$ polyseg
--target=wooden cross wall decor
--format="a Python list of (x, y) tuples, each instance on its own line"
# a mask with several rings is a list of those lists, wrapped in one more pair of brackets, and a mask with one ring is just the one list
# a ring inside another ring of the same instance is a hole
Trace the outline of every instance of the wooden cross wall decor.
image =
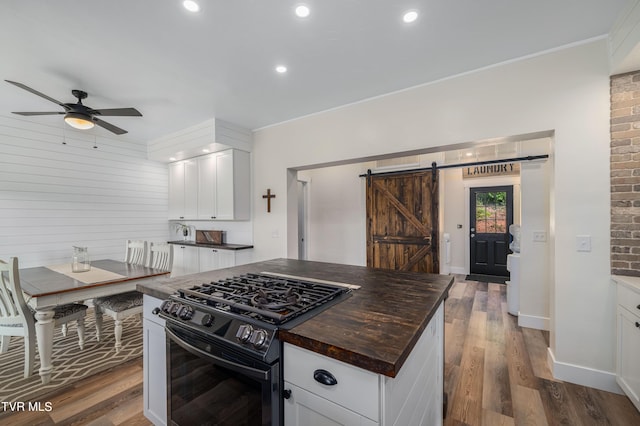
[(276, 197), (276, 195), (271, 193), (270, 189), (267, 189), (267, 194), (262, 196), (263, 199), (267, 199), (267, 212), (270, 212), (271, 210), (271, 199)]

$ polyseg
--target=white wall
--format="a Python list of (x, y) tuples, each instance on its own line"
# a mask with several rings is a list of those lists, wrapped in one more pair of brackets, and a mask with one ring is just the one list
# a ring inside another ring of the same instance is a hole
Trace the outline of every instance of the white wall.
[(308, 260), (321, 261), (366, 266), (366, 191), (365, 178), (358, 177), (374, 166), (371, 162), (356, 164), (323, 168), (299, 172), (298, 177), (308, 181), (309, 202), (308, 207), (308, 233), (307, 237), (308, 247)]
[[(548, 330), (550, 326), (549, 322), (550, 312), (550, 257), (549, 246), (553, 240), (550, 230), (550, 177), (552, 165), (552, 160), (521, 163), (521, 237), (519, 291), (519, 314), (518, 321), (519, 325), (539, 329)], [(533, 232), (544, 232), (546, 236), (546, 241), (534, 241)]]
[[(26, 267), (69, 262), (74, 244), (88, 247), (92, 259), (123, 259), (126, 239), (166, 240), (169, 236), (168, 217), (168, 174), (166, 165), (146, 160), (146, 144), (121, 137), (106, 135), (106, 130), (96, 129), (86, 132), (73, 131), (69, 128), (63, 131), (63, 120), (58, 117), (60, 125), (38, 124), (37, 119), (27, 120), (0, 116), (0, 259), (18, 256), (21, 267)], [(92, 148), (96, 141), (98, 149)]]
[[(287, 169), (326, 163), (348, 161), (387, 154), (429, 149), (439, 150), (444, 146), (492, 138), (551, 130), (555, 131), (554, 174), (551, 207), (551, 225), (556, 237), (550, 241), (551, 251), (557, 260), (551, 258), (550, 265), (554, 279), (551, 344), (554, 372), (559, 378), (603, 388), (614, 387), (614, 290), (609, 281), (609, 71), (607, 40), (599, 39), (588, 43), (429, 84), (258, 130), (254, 133), (255, 197), (259, 197), (268, 188), (278, 195), (270, 214), (259, 208), (254, 209), (254, 240), (256, 260), (297, 254), (295, 208), (288, 211), (286, 198), (293, 176)], [(591, 234), (594, 250), (589, 253), (576, 253), (575, 236)]]

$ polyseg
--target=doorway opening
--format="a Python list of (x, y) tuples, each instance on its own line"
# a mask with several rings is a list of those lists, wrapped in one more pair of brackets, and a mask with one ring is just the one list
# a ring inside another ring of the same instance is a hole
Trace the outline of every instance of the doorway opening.
[(298, 221), (298, 260), (307, 260), (308, 254), (308, 202), (309, 198), (308, 193), (308, 182), (303, 180), (298, 180), (297, 183)]

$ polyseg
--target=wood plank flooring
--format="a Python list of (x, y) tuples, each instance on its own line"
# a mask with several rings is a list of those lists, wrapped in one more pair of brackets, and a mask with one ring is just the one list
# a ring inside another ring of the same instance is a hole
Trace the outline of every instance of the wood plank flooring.
[[(640, 414), (625, 396), (554, 380), (546, 364), (548, 332), (518, 327), (517, 318), (507, 314), (505, 285), (465, 282), (462, 276), (457, 276), (445, 309), (445, 389), (449, 398), (448, 410), (444, 426), (553, 425), (589, 426), (594, 425), (628, 426), (640, 425)], [(53, 406), (51, 412), (24, 412), (0, 417), (0, 425), (90, 425), (95, 426), (136, 425), (152, 425), (142, 414), (142, 360), (136, 360), (87, 379), (46, 398)]]
[(568, 425), (577, 426), (604, 425), (623, 426), (640, 425), (640, 414), (626, 396), (606, 392), (553, 379), (546, 362), (549, 339), (548, 332), (519, 327), (515, 316), (508, 314), (506, 303), (506, 287), (501, 284), (464, 281), (464, 276), (457, 276), (445, 308), (445, 390), (448, 394), (448, 408), (444, 426), (545, 425)]
[[(67, 388), (41, 398), (43, 411), (22, 411), (6, 416), (0, 411), (0, 424), (4, 426), (67, 425), (113, 426), (122, 425), (132, 426), (153, 425), (143, 416), (142, 373), (142, 358), (128, 362), (116, 368), (110, 369), (76, 383)], [(50, 402), (51, 410), (46, 412), (44, 402)]]

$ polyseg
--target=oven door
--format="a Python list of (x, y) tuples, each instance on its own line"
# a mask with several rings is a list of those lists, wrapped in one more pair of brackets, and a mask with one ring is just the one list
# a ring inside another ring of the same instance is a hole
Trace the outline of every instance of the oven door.
[(210, 336), (167, 322), (165, 327), (167, 346), (168, 416), (170, 425), (188, 426), (195, 425), (257, 425), (264, 426), (281, 424), (283, 418), (280, 397), (280, 362), (270, 365), (225, 346)]

